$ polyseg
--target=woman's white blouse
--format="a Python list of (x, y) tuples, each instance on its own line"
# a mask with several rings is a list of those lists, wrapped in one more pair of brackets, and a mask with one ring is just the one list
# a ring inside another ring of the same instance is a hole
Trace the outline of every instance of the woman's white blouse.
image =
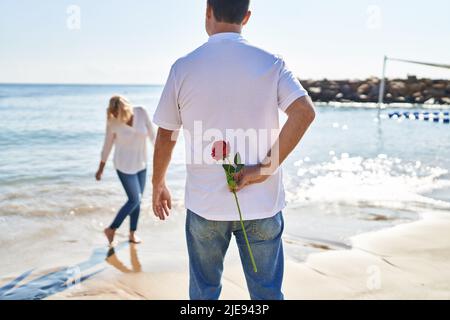
[(114, 158), (113, 160), (115, 169), (126, 174), (134, 174), (146, 168), (147, 166), (147, 137), (153, 144), (154, 140), (154, 134), (153, 127), (146, 111), (143, 107), (134, 107), (133, 126), (113, 120), (107, 122), (106, 134), (104, 144), (101, 155), (101, 159), (104, 163), (107, 161), (113, 146), (115, 146)]

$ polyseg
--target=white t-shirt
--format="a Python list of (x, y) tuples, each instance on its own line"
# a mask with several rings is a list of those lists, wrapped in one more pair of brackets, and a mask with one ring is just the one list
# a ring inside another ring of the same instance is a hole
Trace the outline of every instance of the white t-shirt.
[[(256, 164), (262, 161), (279, 134), (279, 109), (284, 111), (297, 99), (308, 94), (288, 69), (281, 58), (251, 45), (237, 33), (220, 33), (210, 37), (208, 42), (186, 56), (178, 60), (172, 67), (153, 120), (156, 125), (167, 130), (178, 130), (183, 126), (186, 143), (187, 176), (185, 195), (185, 207), (208, 220), (223, 221), (238, 221), (239, 217), (233, 194), (228, 190), (224, 169), (210, 157), (212, 143), (216, 140), (228, 140), (231, 146), (231, 162), (235, 153), (239, 152), (245, 164)], [(285, 199), (281, 169), (262, 183), (249, 186), (238, 193), (244, 220), (262, 219), (272, 217), (285, 207)]]
[(132, 127), (126, 124), (115, 120), (108, 121), (107, 126), (104, 144), (101, 155), (102, 161), (106, 162), (113, 147), (115, 144), (114, 160), (114, 168), (125, 174), (134, 174), (141, 171), (147, 167), (147, 137), (153, 142), (154, 136), (153, 127), (146, 111), (142, 106), (133, 108), (134, 114)]

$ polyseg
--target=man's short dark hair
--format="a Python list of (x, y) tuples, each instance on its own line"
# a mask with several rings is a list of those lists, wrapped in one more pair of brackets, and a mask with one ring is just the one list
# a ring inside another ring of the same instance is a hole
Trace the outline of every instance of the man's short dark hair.
[(230, 23), (235, 24), (241, 24), (245, 17), (249, 9), (250, 0), (208, 0), (208, 4), (211, 6), (216, 20), (220, 22)]

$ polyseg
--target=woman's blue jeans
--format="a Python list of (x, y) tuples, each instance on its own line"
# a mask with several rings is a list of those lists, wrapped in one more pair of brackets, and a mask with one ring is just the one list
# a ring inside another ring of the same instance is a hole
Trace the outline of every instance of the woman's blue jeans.
[(239, 221), (222, 222), (207, 220), (188, 210), (186, 222), (186, 232), (190, 270), (190, 299), (195, 300), (215, 300), (219, 298), (222, 288), (221, 281), (224, 258), (228, 248), (232, 234), (235, 235), (251, 299), (256, 300), (282, 300), (284, 297), (281, 290), (284, 270), (284, 262), (282, 241), (281, 237), (284, 229), (283, 217), (281, 212), (270, 218), (265, 219), (245, 221), (244, 224), (254, 256), (258, 271), (254, 272), (241, 226)]
[(130, 231), (133, 232), (137, 230), (137, 226), (140, 212), (140, 207), (141, 201), (145, 186), (146, 180), (146, 169), (145, 169), (135, 174), (126, 174), (121, 172), (117, 170), (118, 176), (125, 190), (128, 200), (119, 211), (110, 227), (110, 228), (114, 229), (118, 229), (129, 214), (130, 218)]

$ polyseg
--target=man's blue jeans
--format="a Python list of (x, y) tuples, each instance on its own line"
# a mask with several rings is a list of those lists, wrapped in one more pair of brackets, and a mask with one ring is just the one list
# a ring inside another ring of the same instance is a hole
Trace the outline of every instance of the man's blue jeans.
[(251, 299), (256, 300), (282, 300), (284, 297), (281, 290), (284, 268), (284, 261), (282, 241), (281, 237), (284, 229), (283, 217), (281, 212), (271, 218), (257, 220), (245, 221), (245, 227), (257, 266), (258, 272), (254, 272), (241, 227), (240, 221), (228, 222), (210, 221), (188, 210), (186, 222), (186, 234), (189, 257), (190, 271), (190, 299), (195, 300), (218, 300), (222, 288), (221, 281), (224, 258), (228, 248), (232, 234), (235, 235)]
[(130, 231), (136, 231), (140, 212), (141, 199), (145, 188), (146, 178), (146, 169), (145, 169), (135, 174), (126, 174), (117, 170), (118, 176), (122, 184), (128, 198), (127, 202), (124, 204), (117, 214), (110, 228), (114, 229), (118, 229), (121, 225), (127, 216), (130, 216)]

